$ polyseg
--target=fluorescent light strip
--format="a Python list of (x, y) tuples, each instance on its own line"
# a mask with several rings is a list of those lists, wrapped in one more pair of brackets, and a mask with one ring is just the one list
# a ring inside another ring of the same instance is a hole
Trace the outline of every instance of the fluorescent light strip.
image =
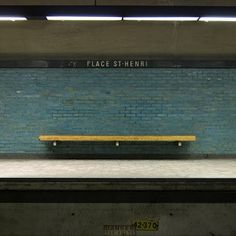
[(198, 17), (124, 17), (123, 20), (130, 21), (196, 21), (200, 18)]
[(60, 21), (118, 21), (122, 20), (122, 17), (118, 17), (102, 16), (104, 17), (96, 16), (46, 16), (47, 20)]
[(236, 17), (201, 17), (199, 20), (199, 21), (210, 22), (236, 22)]
[(28, 19), (24, 17), (10, 17), (12, 16), (6, 17), (0, 16), (0, 21), (25, 21)]

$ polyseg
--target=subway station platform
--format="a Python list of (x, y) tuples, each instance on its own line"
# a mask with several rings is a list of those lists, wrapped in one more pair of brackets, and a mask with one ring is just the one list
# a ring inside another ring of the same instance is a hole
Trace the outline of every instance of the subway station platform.
[(0, 162), (0, 188), (1, 192), (0, 197), (0, 202), (195, 202), (212, 202), (236, 202), (236, 159), (211, 159), (189, 160), (50, 160), (2, 159)]
[[(170, 235), (175, 235), (179, 236), (186, 235), (194, 236), (199, 235), (235, 235), (236, 189), (236, 158), (219, 158), (217, 159), (208, 159), (138, 160), (116, 160), (36, 159), (0, 159), (0, 204), (2, 235), (15, 235), (20, 236), (27, 235), (65, 235), (68, 231), (72, 235), (105, 236), (104, 229), (105, 225), (111, 225), (117, 228), (121, 225), (129, 225), (138, 220), (150, 219), (159, 225), (159, 230), (140, 232), (134, 235), (159, 235), (163, 236)], [(185, 222), (183, 227), (179, 227), (180, 222)], [(55, 232), (55, 227), (58, 231), (54, 234), (50, 232)], [(16, 226), (12, 227), (13, 221)], [(117, 235), (115, 230), (113, 235)]]

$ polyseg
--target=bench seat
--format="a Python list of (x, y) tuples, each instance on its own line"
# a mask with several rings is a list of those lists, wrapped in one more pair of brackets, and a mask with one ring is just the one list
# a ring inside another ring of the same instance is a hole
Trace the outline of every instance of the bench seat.
[(160, 141), (167, 142), (185, 142), (196, 141), (196, 136), (192, 135), (166, 135), (162, 136), (158, 135), (146, 135), (144, 136), (138, 135), (120, 136), (114, 135), (43, 135), (39, 136), (39, 141), (72, 141), (85, 142), (83, 141), (90, 142), (100, 142), (98, 141), (107, 142), (113, 141), (138, 142), (138, 141), (145, 142), (162, 142)]

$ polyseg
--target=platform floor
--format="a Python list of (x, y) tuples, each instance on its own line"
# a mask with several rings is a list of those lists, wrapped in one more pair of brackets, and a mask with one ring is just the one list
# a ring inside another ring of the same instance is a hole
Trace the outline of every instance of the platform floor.
[(127, 178), (203, 178), (236, 178), (236, 158), (234, 159), (217, 159), (185, 160), (31, 160), (21, 159), (17, 160), (13, 159), (4, 159), (0, 160), (0, 178), (120, 178), (118, 179)]

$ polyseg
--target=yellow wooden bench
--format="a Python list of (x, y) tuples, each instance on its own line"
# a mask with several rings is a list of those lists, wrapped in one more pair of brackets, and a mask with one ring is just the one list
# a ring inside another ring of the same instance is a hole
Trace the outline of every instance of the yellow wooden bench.
[(119, 142), (125, 141), (126, 142), (177, 142), (178, 146), (182, 146), (182, 142), (189, 142), (196, 141), (196, 136), (192, 135), (166, 135), (162, 136), (158, 135), (129, 135), (125, 136), (109, 135), (40, 135), (39, 138), (40, 141), (52, 141), (54, 146), (56, 146), (57, 142), (57, 141), (64, 142), (68, 141), (73, 142), (71, 141), (84, 142), (115, 142), (116, 146), (119, 146)]

